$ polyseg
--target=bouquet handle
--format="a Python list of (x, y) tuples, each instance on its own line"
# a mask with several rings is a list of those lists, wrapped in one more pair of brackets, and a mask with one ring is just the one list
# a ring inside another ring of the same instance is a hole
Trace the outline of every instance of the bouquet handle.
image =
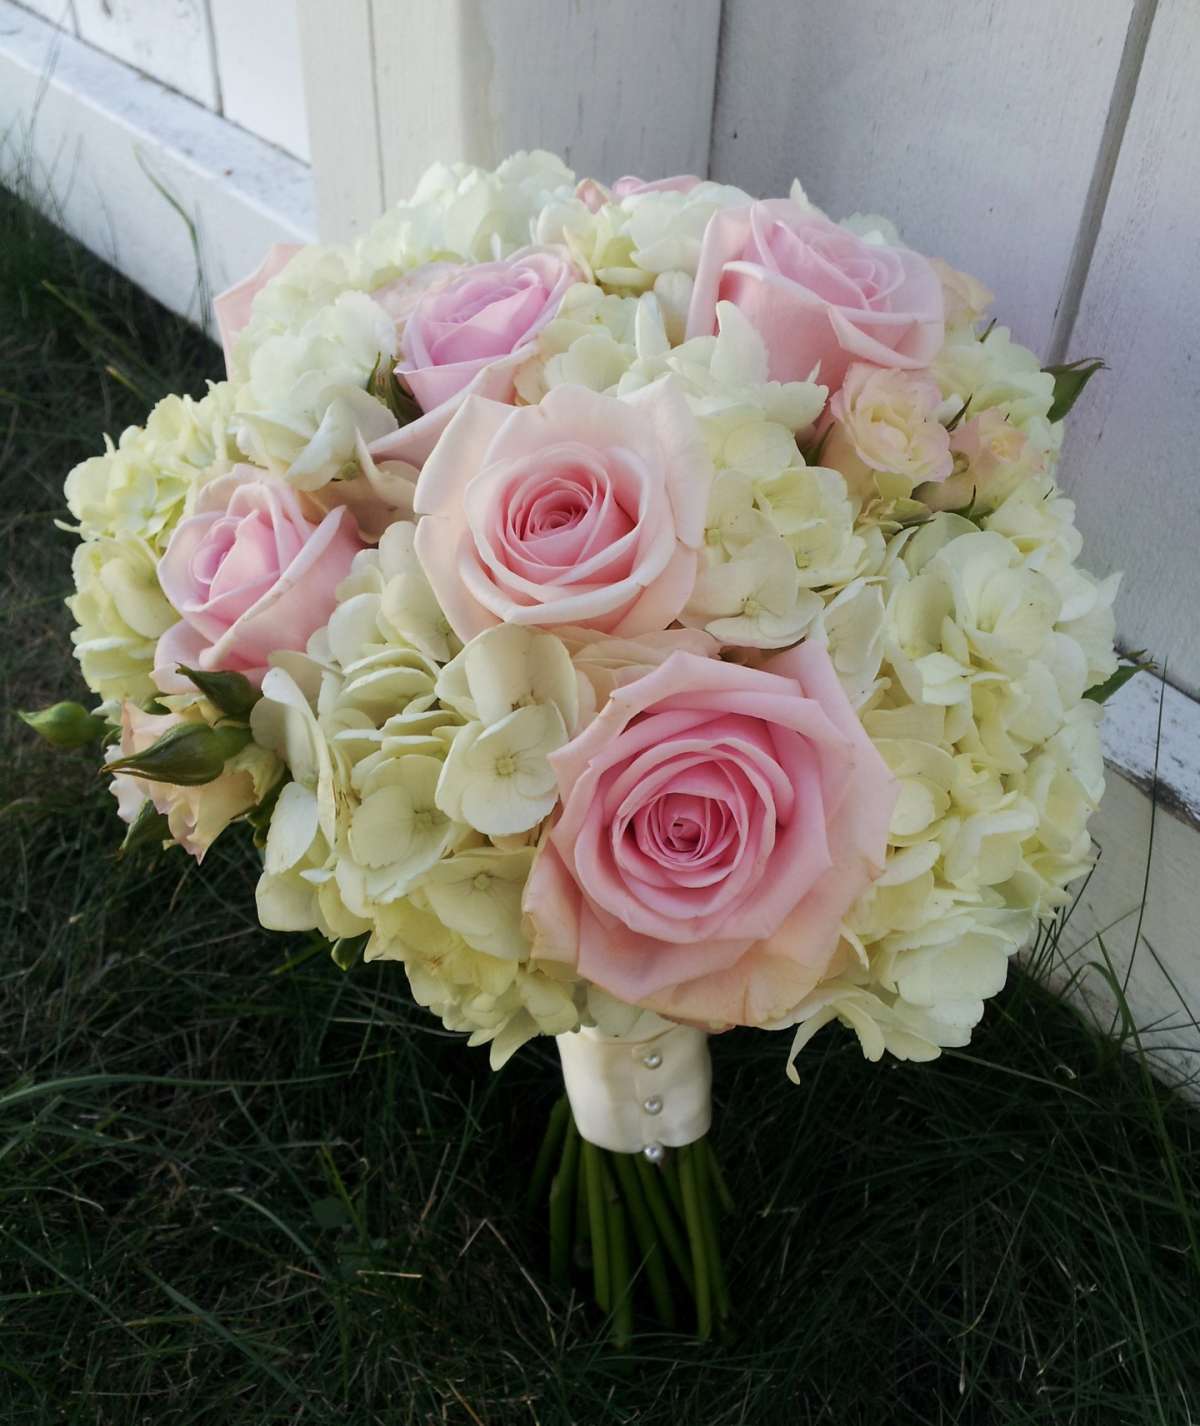
[(730, 1307), (719, 1243), (718, 1218), (733, 1207), (707, 1136), (711, 1121), (711, 1066), (706, 1033), (677, 1024), (643, 1038), (617, 1038), (589, 1028), (557, 1037), (567, 1095), (554, 1110), (530, 1183), (530, 1202), (549, 1188), (550, 1267), (556, 1285), (566, 1287), (572, 1267), (590, 1271), (592, 1300), (608, 1315), (615, 1344), (627, 1346), (632, 1334), (635, 1297), (644, 1292), (660, 1325), (673, 1329), (679, 1320), (675, 1305), (680, 1295), (692, 1303), (696, 1334), (704, 1340), (727, 1323)]

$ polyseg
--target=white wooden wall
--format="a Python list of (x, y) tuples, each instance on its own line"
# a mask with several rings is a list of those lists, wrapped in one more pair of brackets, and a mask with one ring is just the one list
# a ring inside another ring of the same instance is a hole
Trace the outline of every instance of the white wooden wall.
[(296, 0), (19, 0), (20, 4), (82, 40), (301, 159), (309, 158)]

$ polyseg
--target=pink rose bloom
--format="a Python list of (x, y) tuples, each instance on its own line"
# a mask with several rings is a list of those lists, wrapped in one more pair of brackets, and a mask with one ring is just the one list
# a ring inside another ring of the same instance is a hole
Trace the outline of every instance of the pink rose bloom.
[(667, 379), (622, 400), (570, 385), (554, 388), (538, 406), (514, 408), (473, 396), (459, 410), (421, 472), (413, 502), (419, 517), (414, 547), (448, 621), (463, 641), (500, 622), (547, 627), (571, 624), (626, 638), (667, 628), (685, 606), (694, 585), (712, 475), (703, 438), (684, 397)]
[(214, 298), (213, 306), (225, 357), (227, 372), (232, 372), (232, 355), (237, 336), (249, 321), (255, 296), (272, 278), (282, 271), (301, 248), (300, 244), (278, 243), (271, 246), (260, 265), (254, 272)]
[(423, 411), (422, 418), (375, 442), (370, 451), (375, 459), (400, 459), (419, 465), (428, 455), (450, 419), (469, 393), (510, 404), (515, 400), (514, 372), (528, 357), (537, 333), (557, 314), (566, 290), (579, 278), (564, 249), (528, 247), (500, 261), (470, 265), (430, 264), (372, 294), (373, 298), (398, 318), (401, 358), (395, 369)]
[(790, 199), (776, 199), (716, 212), (706, 228), (688, 317), (687, 338), (713, 334), (717, 329), (716, 304), (728, 300), (742, 310), (766, 343), (771, 380), (804, 382), (817, 369), (817, 379), (833, 393), (841, 385), (848, 363), (857, 359), (888, 367), (917, 368), (929, 365), (944, 341), (942, 284), (926, 259), (908, 249), (870, 243)]
[(825, 976), (838, 949), (842, 917), (882, 869), (896, 784), (842, 691), (825, 647), (809, 642), (774, 656), (759, 670), (679, 652), (644, 677), (616, 688), (602, 712), (572, 742), (549, 757), (563, 800), (562, 812), (535, 859), (523, 901), (536, 957), (564, 962), (616, 997), (674, 1018), (713, 1027), (768, 1024), (786, 1016)]
[(616, 180), (609, 190), (592, 178), (582, 180), (577, 186), (575, 196), (594, 213), (607, 202), (618, 201), (624, 198), (650, 192), (670, 192), (687, 193), (703, 180), (693, 175), (677, 175), (657, 180), (645, 180), (632, 176), (624, 176)]
[(162, 692), (195, 692), (191, 682), (176, 673), (177, 666), (238, 671), (258, 685), (266, 671), (269, 655), (280, 650), (303, 650), (311, 633), (326, 623), (335, 603), (335, 591), (362, 545), (352, 513), (339, 505), (316, 523), (307, 519), (297, 494), (285, 481), (251, 466), (241, 465), (201, 490), (195, 513), (177, 525), (157, 570), (163, 591), (182, 619), (162, 635), (156, 648), (154, 678)]
[(830, 425), (821, 448), (820, 463), (842, 473), (852, 494), (862, 501), (875, 492), (875, 473), (900, 477), (882, 492), (890, 497), (910, 493), (917, 484), (943, 481), (952, 473), (951, 436), (935, 415), (942, 402), (941, 390), (928, 372), (883, 368), (857, 362), (849, 367), (842, 385), (829, 404)]
[[(218, 835), (233, 820), (256, 806), (263, 788), (257, 787), (253, 771), (227, 763), (225, 771), (211, 782), (194, 786), (173, 785), (125, 773), (113, 774), (110, 788), (117, 800), (119, 817), (130, 826), (134, 823), (148, 799), (167, 818), (170, 835), (199, 862)], [(143, 752), (174, 727), (189, 720), (178, 714), (150, 715), (128, 701), (122, 704), (120, 744), (112, 750), (109, 761)], [(265, 761), (274, 776), (275, 764), (268, 754)]]
[(932, 508), (942, 510), (961, 510), (974, 505), (979, 508), (994, 509), (1023, 481), (1046, 472), (1046, 454), (1032, 443), (1021, 429), (1013, 425), (1001, 409), (989, 408), (969, 420), (964, 420), (948, 438), (955, 471), (944, 483), (922, 487), (917, 493), (919, 499)]

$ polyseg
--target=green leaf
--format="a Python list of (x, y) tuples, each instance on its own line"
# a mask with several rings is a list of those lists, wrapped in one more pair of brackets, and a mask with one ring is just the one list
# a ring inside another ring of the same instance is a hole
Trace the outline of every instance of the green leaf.
[(1123, 664), (1106, 680), (1086, 690), (1084, 697), (1092, 701), (1102, 704), (1114, 695), (1140, 671), (1156, 672), (1153, 661), (1146, 660), (1139, 655), (1130, 662)]
[(128, 829), (120, 849), (120, 856), (130, 855), (146, 848), (161, 849), (162, 844), (173, 840), (166, 815), (159, 812), (151, 801), (147, 800)]
[(250, 734), (248, 728), (229, 725), (211, 727), (203, 722), (183, 722), (171, 728), (149, 747), (138, 753), (107, 763), (101, 771), (109, 773), (123, 772), (174, 785), (194, 786), (211, 782), (221, 775), (226, 761), (249, 744)]
[(1054, 398), (1047, 418), (1052, 422), (1061, 421), (1070, 411), (1093, 375), (1107, 366), (1100, 358), (1084, 358), (1074, 362), (1042, 368), (1054, 378)]
[(108, 731), (109, 725), (105, 719), (90, 712), (77, 702), (63, 701), (37, 711), (18, 711), (18, 717), (54, 747), (64, 749), (83, 747), (98, 740)]
[(226, 716), (245, 721), (262, 694), (241, 673), (227, 671), (213, 672), (194, 669), (181, 665), (176, 670), (189, 679), (206, 698)]

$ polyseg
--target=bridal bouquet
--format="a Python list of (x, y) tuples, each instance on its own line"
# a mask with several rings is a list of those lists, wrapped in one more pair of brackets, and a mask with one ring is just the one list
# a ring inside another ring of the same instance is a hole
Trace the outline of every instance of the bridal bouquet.
[(100, 739), (129, 843), (178, 844), (198, 859), (233, 820), (249, 820), (263, 859), (256, 904), (264, 927), (325, 937), (336, 958), (399, 961), (415, 998), (500, 1066), (534, 1035), (557, 1036), (569, 1099), (554, 1115), (533, 1180), (549, 1186), (554, 1272), (566, 1272), (574, 1245), (591, 1263), (596, 1300), (622, 1319), (635, 1275), (668, 1321), (681, 1280), (706, 1333), (726, 1309), (715, 1227), (724, 1189), (710, 1148), (707, 1035), (744, 1026), (781, 1033), (780, 1075), (811, 1036), (835, 1021), (856, 1035), (868, 1059), (928, 1060), (967, 1041), (1016, 953), (1092, 860), (1087, 824), (1104, 788), (1097, 719), (1117, 673), (1111, 607), (1117, 584), (1082, 571), (1072, 506), (1054, 482), (1061, 420), (1098, 362), (1048, 369), (985, 315), (990, 296), (977, 280), (907, 248), (885, 218), (829, 219), (802, 192), (758, 202), (737, 188), (694, 179), (580, 181), (551, 155), (533, 152), (496, 169), (434, 166), (414, 194), (352, 245), (273, 250), (259, 272), (216, 302), (229, 374), (200, 400), (173, 396), (67, 476), (66, 498), (81, 540), (74, 555), (75, 652), (98, 707), (61, 704), (28, 718), (59, 744)]

